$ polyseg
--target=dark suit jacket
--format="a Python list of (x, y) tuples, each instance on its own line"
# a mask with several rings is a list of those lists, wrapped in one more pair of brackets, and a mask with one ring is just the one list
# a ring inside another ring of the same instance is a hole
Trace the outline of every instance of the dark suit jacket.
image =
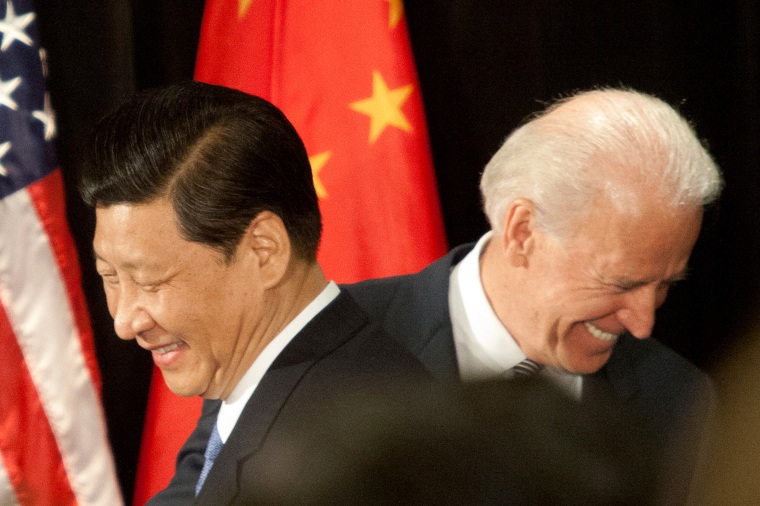
[[(663, 464), (667, 470), (668, 492), (663, 502), (678, 503), (683, 502), (697, 459), (697, 451), (705, 442), (705, 428), (709, 422), (713, 399), (713, 390), (709, 378), (692, 364), (654, 339), (640, 340), (624, 334), (619, 339), (607, 364), (594, 374), (585, 376), (582, 395), (584, 403), (605, 402), (618, 402), (631, 407), (641, 414), (650, 425), (664, 451)], [(371, 316), (379, 321), (385, 330), (418, 357), (437, 380), (459, 380), (457, 363), (448, 303), (449, 277), (451, 269), (475, 246), (470, 244), (458, 247), (417, 274), (367, 281), (345, 287)]]
[[(250, 470), (262, 464), (256, 459), (284, 434), (290, 431), (308, 430), (308, 412), (316, 407), (321, 411), (340, 405), (344, 387), (350, 386), (352, 390), (365, 386), (371, 389), (376, 381), (425, 381), (429, 376), (419, 361), (372, 322), (347, 293), (343, 290), (340, 295), (311, 321), (286, 347), (269, 368), (251, 397), (213, 466), (195, 503), (216, 505), (245, 503), (245, 497), (250, 494), (253, 481)], [(178, 454), (175, 476), (167, 488), (150, 500), (151, 505), (187, 505), (193, 502), (195, 485), (203, 465), (205, 447), (221, 404), (219, 400), (204, 401), (203, 412), (196, 428)]]

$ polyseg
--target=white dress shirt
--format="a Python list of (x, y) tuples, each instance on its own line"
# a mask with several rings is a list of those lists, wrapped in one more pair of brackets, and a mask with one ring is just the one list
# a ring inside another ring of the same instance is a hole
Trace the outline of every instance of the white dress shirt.
[[(482, 236), (473, 249), (451, 270), (449, 292), (449, 308), (460, 376), (465, 381), (474, 381), (494, 378), (505, 375), (514, 366), (526, 358), (522, 350), (493, 310), (484, 291), (480, 268), (480, 257), (492, 236), (492, 231)], [(545, 367), (539, 374), (553, 382), (576, 398), (580, 400), (582, 385), (582, 376), (568, 373), (551, 367)]]
[(332, 280), (315, 299), (308, 305), (267, 345), (235, 387), (229, 397), (222, 402), (217, 420), (217, 426), (222, 442), (226, 442), (239, 418), (242, 411), (264, 375), (276, 358), (290, 342), (315, 316), (332, 302), (341, 293), (339, 288)]

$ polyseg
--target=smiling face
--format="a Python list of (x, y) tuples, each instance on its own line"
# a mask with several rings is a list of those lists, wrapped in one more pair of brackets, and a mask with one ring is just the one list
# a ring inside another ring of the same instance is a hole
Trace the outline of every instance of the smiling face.
[[(530, 204), (510, 214), (513, 219), (523, 212), (525, 219), (521, 228), (506, 229), (504, 236), (493, 238), (483, 264), (484, 287), (497, 314), (529, 358), (574, 373), (592, 373), (602, 367), (609, 358), (618, 336), (627, 331), (639, 339), (648, 338), (654, 325), (655, 311), (664, 301), (671, 285), (685, 276), (689, 256), (700, 231), (702, 211), (699, 207), (671, 209), (654, 202), (642, 202), (634, 213), (622, 212), (608, 201), (598, 203), (576, 232), (563, 242), (532, 227)], [(499, 265), (516, 267), (507, 275)], [(489, 281), (488, 272), (502, 271)]]
[(148, 204), (101, 207), (96, 209), (96, 229), (93, 243), (97, 269), (102, 278), (110, 312), (113, 317), (116, 332), (121, 339), (135, 339), (140, 346), (152, 352), (154, 362), (161, 370), (170, 389), (181, 396), (226, 397), (253, 360), (245, 361), (256, 344), (251, 342), (253, 331), (262, 314), (263, 302), (262, 288), (257, 284), (251, 254), (240, 246), (229, 263), (222, 254), (206, 246), (183, 239), (175, 226), (173, 209), (167, 200), (160, 199)]

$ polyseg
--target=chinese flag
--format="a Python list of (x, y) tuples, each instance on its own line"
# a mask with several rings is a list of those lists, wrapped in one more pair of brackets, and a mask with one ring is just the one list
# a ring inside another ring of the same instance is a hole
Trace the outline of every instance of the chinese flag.
[[(278, 106), (295, 126), (307, 147), (325, 226), (318, 258), (328, 278), (343, 283), (376, 277), (415, 272), (445, 253), (446, 247), (420, 92), (401, 0), (367, 0), (360, 2), (339, 2), (324, 0), (207, 0), (196, 67), (196, 80), (232, 87), (265, 98)], [(180, 414), (186, 415), (184, 434), (189, 436), (199, 413), (200, 399), (187, 400), (164, 395), (159, 406), (153, 403), (143, 443), (136, 498), (142, 501), (165, 486), (173, 473), (173, 465), (158, 469), (159, 453), (175, 456), (180, 446), (170, 449), (162, 441), (167, 433), (177, 433), (181, 426)], [(157, 395), (164, 382), (154, 381), (151, 402)]]

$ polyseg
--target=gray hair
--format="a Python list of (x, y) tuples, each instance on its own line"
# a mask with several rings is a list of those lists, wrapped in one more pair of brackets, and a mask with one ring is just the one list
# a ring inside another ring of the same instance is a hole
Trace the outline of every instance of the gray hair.
[(590, 211), (592, 199), (608, 194), (614, 204), (621, 207), (633, 202), (644, 193), (658, 192), (665, 204), (672, 207), (689, 206), (704, 206), (717, 200), (724, 184), (720, 171), (688, 122), (668, 104), (650, 95), (626, 89), (598, 89), (577, 94), (559, 101), (512, 133), (486, 166), (481, 181), (485, 212), (494, 230), (503, 231), (505, 212), (510, 203), (520, 197), (528, 199), (537, 207), (537, 228), (559, 237), (566, 236)]

